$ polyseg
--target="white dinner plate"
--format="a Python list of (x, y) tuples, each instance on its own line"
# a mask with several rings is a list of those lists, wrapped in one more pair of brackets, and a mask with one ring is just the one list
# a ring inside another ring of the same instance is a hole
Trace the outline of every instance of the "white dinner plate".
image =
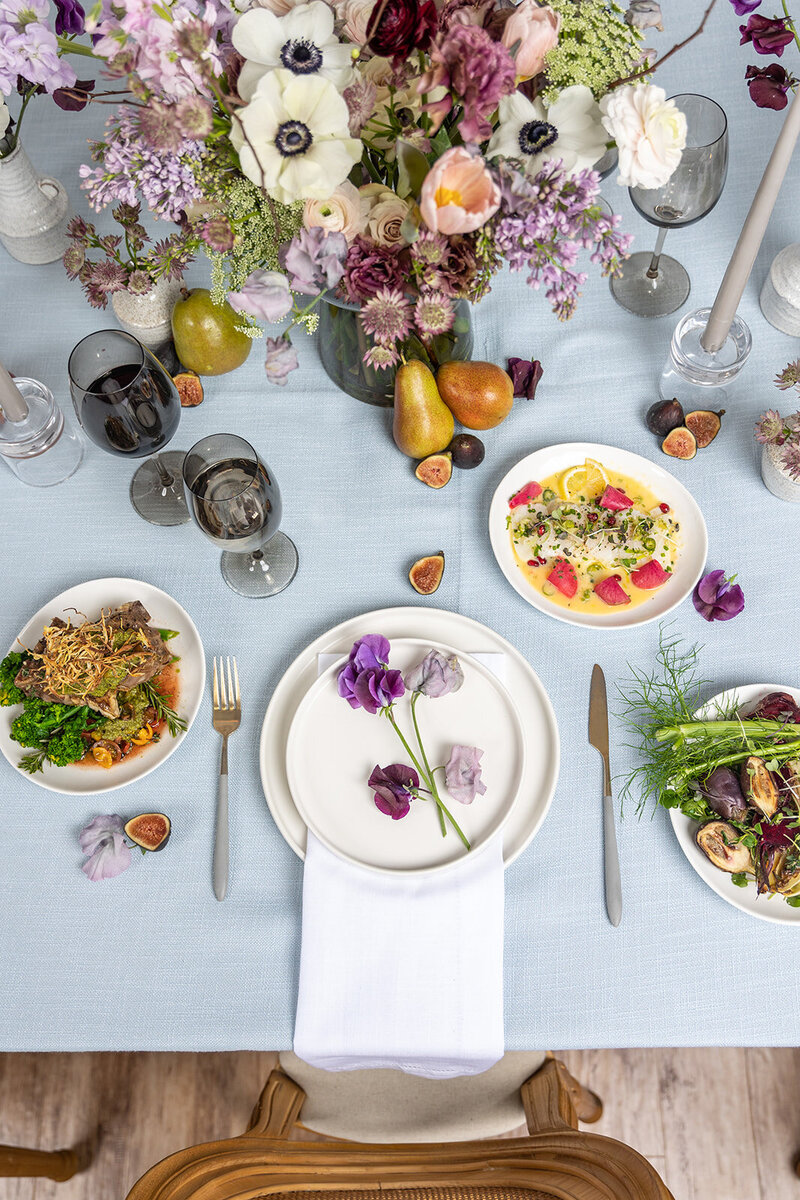
[[(680, 845), (691, 865), (708, 886), (728, 903), (751, 916), (776, 923), (795, 925), (800, 924), (800, 908), (790, 907), (781, 896), (757, 896), (755, 881), (748, 881), (746, 887), (736, 887), (729, 874), (715, 867), (697, 846), (695, 836), (701, 824), (684, 815), (679, 809), (669, 809), (669, 816)], [(717, 694), (698, 710), (698, 717), (709, 717), (716, 711), (752, 704), (767, 693), (777, 691), (788, 693), (800, 704), (800, 689), (774, 684), (749, 684)]]
[(168, 643), (170, 650), (179, 657), (180, 684), (177, 712), (187, 723), (187, 730), (174, 738), (167, 733), (157, 742), (141, 752), (106, 769), (94, 764), (75, 764), (61, 768), (47, 763), (42, 771), (30, 776), (17, 767), (18, 761), (26, 751), (10, 738), (10, 730), (14, 717), (23, 710), (18, 706), (0, 709), (0, 750), (19, 776), (49, 790), (78, 795), (111, 791), (140, 779), (155, 769), (173, 753), (184, 739), (197, 713), (203, 694), (205, 678), (205, 660), (203, 648), (197, 628), (183, 607), (165, 592), (145, 582), (123, 578), (105, 578), (86, 582), (66, 590), (44, 605), (29, 621), (9, 648), (9, 652), (32, 646), (41, 638), (43, 628), (54, 617), (75, 617), (74, 609), (91, 620), (98, 617), (101, 610), (138, 600), (147, 608), (153, 627), (177, 630), (179, 636)]
[[(335, 853), (359, 866), (386, 872), (427, 872), (448, 867), (468, 852), (449, 822), (443, 838), (434, 802), (414, 798), (408, 814), (397, 822), (378, 810), (367, 782), (373, 767), (412, 762), (388, 720), (351, 707), (337, 692), (338, 673), (347, 660), (345, 656), (324, 671), (299, 704), (289, 732), (286, 756), (288, 782), (296, 805), (307, 826)], [(467, 806), (448, 795), (441, 772), (436, 777), (442, 799), (475, 851), (500, 831), (510, 815), (523, 775), (526, 752), (521, 723), (508, 691), (488, 668), (461, 651), (423, 638), (392, 639), (389, 667), (405, 673), (434, 649), (459, 657), (465, 676), (460, 690), (438, 699), (418, 698), (415, 711), (431, 768), (446, 764), (454, 743), (482, 749), (481, 769), (486, 791)], [(394, 713), (398, 726), (416, 753), (408, 696), (396, 702)]]
[(508, 866), (527, 846), (544, 821), (555, 790), (559, 765), (559, 737), (553, 709), (539, 678), (524, 657), (511, 644), (489, 628), (459, 614), (433, 608), (408, 606), (380, 610), (353, 617), (321, 635), (301, 652), (279, 681), (268, 707), (262, 728), (259, 757), (262, 783), (271, 814), (286, 841), (299, 857), (304, 858), (307, 828), (292, 796), (286, 770), (286, 749), (291, 725), (299, 705), (318, 678), (318, 655), (336, 653), (346, 657), (354, 640), (367, 633), (379, 633), (391, 639), (411, 637), (427, 643), (453, 646), (465, 654), (500, 653), (505, 656), (503, 682), (514, 703), (521, 720), (526, 751), (518, 798), (502, 831), (504, 862)]
[[(566, 443), (544, 448), (529, 455), (512, 467), (495, 491), (490, 507), (489, 530), (493, 552), (506, 579), (527, 602), (547, 615), (570, 624), (597, 629), (620, 629), (662, 618), (691, 592), (701, 575), (706, 562), (708, 545), (706, 525), (699, 507), (687, 489), (662, 467), (641, 456), (614, 447), (589, 443)], [(551, 602), (528, 582), (517, 562), (507, 524), (509, 498), (530, 481), (539, 480), (584, 462), (588, 458), (596, 460), (609, 470), (628, 475), (641, 483), (668, 504), (680, 524), (681, 548), (671, 579), (642, 603), (631, 609), (625, 607), (609, 608), (608, 613), (589, 613), (570, 610)]]

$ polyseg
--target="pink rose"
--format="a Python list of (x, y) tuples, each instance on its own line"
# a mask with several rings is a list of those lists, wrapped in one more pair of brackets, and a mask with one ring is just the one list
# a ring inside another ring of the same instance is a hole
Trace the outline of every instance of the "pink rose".
[(428, 172), (422, 184), (420, 206), (423, 219), (430, 230), (448, 235), (471, 232), (480, 227), (499, 209), (500, 193), (481, 156), (472, 156), (463, 146), (448, 149)]
[(503, 45), (510, 50), (517, 41), (519, 46), (515, 56), (516, 75), (519, 81), (531, 78), (542, 72), (546, 54), (556, 46), (562, 18), (548, 6), (541, 5), (535, 0), (521, 0), (505, 23), (501, 40)]

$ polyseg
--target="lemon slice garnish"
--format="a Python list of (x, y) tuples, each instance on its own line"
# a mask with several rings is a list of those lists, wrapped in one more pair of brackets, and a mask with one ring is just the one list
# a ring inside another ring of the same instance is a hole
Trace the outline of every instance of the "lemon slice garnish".
[(566, 470), (559, 481), (559, 490), (562, 498), (569, 501), (576, 501), (582, 496), (586, 501), (600, 496), (608, 484), (608, 478), (601, 464), (593, 459), (586, 459), (584, 464), (574, 466)]

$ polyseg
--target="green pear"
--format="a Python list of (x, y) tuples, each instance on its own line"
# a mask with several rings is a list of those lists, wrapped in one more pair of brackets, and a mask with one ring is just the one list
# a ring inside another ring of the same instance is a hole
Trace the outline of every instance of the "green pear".
[(433, 373), (426, 365), (417, 360), (412, 360), (399, 367), (396, 373), (394, 395), (393, 437), (399, 449), (411, 458), (422, 459), (443, 449), (449, 445), (454, 433), (454, 419), (452, 413), (440, 396)]
[(184, 291), (183, 298), (175, 304), (172, 314), (172, 326), (175, 351), (181, 363), (188, 369), (202, 376), (218, 375), (232, 371), (244, 363), (252, 347), (252, 340), (237, 328), (243, 320), (226, 301), (220, 305), (213, 303), (209, 289), (197, 288), (189, 292)]

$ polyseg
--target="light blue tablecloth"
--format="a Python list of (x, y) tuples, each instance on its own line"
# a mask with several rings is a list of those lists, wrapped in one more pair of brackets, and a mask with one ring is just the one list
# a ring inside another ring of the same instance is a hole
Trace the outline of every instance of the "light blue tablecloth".
[[(800, 930), (749, 919), (720, 900), (695, 874), (680, 850), (663, 811), (639, 821), (629, 812), (618, 831), (626, 911), (619, 929), (611, 929), (603, 909), (599, 758), (586, 742), (590, 666), (602, 663), (612, 691), (629, 663), (650, 668), (658, 643), (657, 625), (599, 636), (547, 619), (522, 602), (495, 566), (485, 529), (489, 498), (508, 467), (533, 449), (567, 440), (609, 441), (668, 465), (643, 422), (677, 317), (648, 322), (623, 313), (594, 274), (573, 321), (561, 326), (520, 278), (502, 278), (475, 314), (476, 356), (504, 363), (508, 355), (540, 357), (546, 372), (534, 403), (518, 402), (509, 421), (486, 436), (486, 463), (437, 494), (422, 488), (390, 441), (388, 415), (338, 394), (321, 371), (313, 340), (299, 336), (300, 368), (284, 391), (265, 384), (260, 346), (243, 369), (207, 384), (203, 406), (184, 412), (175, 446), (186, 448), (204, 433), (226, 430), (250, 437), (275, 470), (284, 493), (286, 530), (298, 544), (301, 568), (291, 588), (271, 601), (246, 601), (227, 589), (218, 571), (217, 553), (191, 525), (173, 530), (145, 526), (127, 504), (131, 465), (89, 446), (82, 470), (57, 490), (27, 489), (0, 466), (2, 637), (9, 642), (37, 608), (69, 585), (104, 574), (144, 578), (174, 595), (196, 619), (208, 653), (237, 653), (244, 697), (243, 726), (231, 742), (232, 882), (226, 903), (215, 902), (210, 877), (218, 740), (211, 732), (209, 697), (186, 744), (156, 774), (112, 797), (85, 800), (45, 793), (0, 761), (0, 1049), (18, 1050), (281, 1048), (291, 1043), (297, 982), (302, 868), (269, 817), (258, 776), (257, 739), (266, 704), (280, 675), (306, 643), (334, 624), (361, 611), (417, 601), (404, 575), (415, 556), (444, 547), (448, 568), (435, 603), (487, 623), (521, 649), (539, 673), (554, 703), (562, 738), (563, 763), (557, 793), (544, 828), (506, 877), (506, 1019), (508, 1048), (795, 1043), (800, 1039), (800, 995), (794, 961)], [(790, 170), (741, 308), (753, 331), (754, 351), (718, 440), (692, 462), (672, 465), (705, 510), (710, 538), (709, 565), (737, 573), (747, 597), (746, 612), (733, 623), (706, 626), (687, 600), (677, 611), (678, 628), (705, 645), (703, 668), (720, 688), (749, 681), (798, 682), (798, 510), (771, 497), (761, 484), (751, 426), (761, 410), (781, 403), (770, 381), (800, 346), (764, 322), (757, 295), (774, 253), (798, 237), (799, 153)], [(742, 75), (754, 55), (738, 45), (737, 20), (727, 0), (720, 0), (705, 35), (668, 63), (658, 80), (670, 92), (698, 90), (718, 99), (730, 117), (731, 170), (723, 199), (707, 219), (667, 240), (692, 275), (691, 307), (711, 301), (783, 118), (751, 105)], [(89, 307), (59, 266), (23, 267), (0, 252), (0, 358), (13, 371), (45, 380), (67, 408), (66, 360), (75, 341), (114, 321)], [(166, 809), (176, 831), (169, 848), (112, 882), (94, 886), (80, 873), (76, 833), (95, 812)], [(24, 142), (37, 165), (67, 182), (73, 200), (85, 212), (76, 177), (83, 136), (96, 133), (108, 110), (73, 116), (41, 100), (28, 122)], [(667, 49), (700, 17), (698, 0), (669, 0), (666, 33), (648, 40)], [(644, 248), (656, 232), (633, 213), (626, 191), (609, 180), (604, 191)], [(631, 769), (620, 726), (612, 724), (615, 770)], [(785, 65), (798, 70), (792, 46)]]

